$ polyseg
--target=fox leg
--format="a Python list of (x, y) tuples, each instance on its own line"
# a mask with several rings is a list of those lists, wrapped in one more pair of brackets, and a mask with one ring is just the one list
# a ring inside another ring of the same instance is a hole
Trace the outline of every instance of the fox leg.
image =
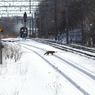
[(46, 52), (47, 55), (49, 55), (49, 52)]
[(51, 53), (52, 55), (54, 54), (52, 53)]

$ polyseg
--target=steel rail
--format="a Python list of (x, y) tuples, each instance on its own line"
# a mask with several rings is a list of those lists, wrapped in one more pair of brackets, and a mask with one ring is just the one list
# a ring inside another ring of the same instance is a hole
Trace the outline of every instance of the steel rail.
[[(90, 58), (95, 60), (95, 50), (94, 49), (87, 49), (87, 48), (83, 48), (83, 47), (77, 46), (77, 48), (76, 47), (71, 47), (70, 45), (66, 45), (66, 44), (65, 45), (60, 44), (54, 41), (49, 41), (49, 40), (32, 39), (39, 42), (50, 45), (49, 45), (62, 50), (68, 51), (73, 53), (76, 53), (80, 55)], [(94, 52), (94, 53), (93, 53)], [(93, 54), (92, 53), (93, 53)]]
[(54, 65), (49, 61), (42, 56), (40, 54), (33, 50), (24, 46), (23, 47), (29, 50), (34, 52), (35, 53), (45, 61), (47, 62), (45, 63), (47, 63), (60, 74), (64, 77), (71, 83), (73, 84), (71, 85), (73, 85), (81, 92), (85, 95), (91, 95), (81, 87), (75, 82), (67, 75)]

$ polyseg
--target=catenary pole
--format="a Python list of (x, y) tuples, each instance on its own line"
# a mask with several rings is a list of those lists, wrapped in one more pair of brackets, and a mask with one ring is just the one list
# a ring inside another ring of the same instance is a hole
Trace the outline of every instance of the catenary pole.
[(35, 38), (36, 36), (37, 31), (36, 28), (36, 13), (34, 14), (35, 20)]
[(68, 23), (68, 0), (66, 0), (66, 38), (67, 44), (69, 44), (68, 37), (68, 26), (69, 28)]
[(46, 0), (46, 38), (48, 38), (48, 5)]
[(31, 31), (31, 0), (29, 0), (30, 8), (30, 38), (32, 34)]
[(55, 0), (55, 34), (54, 32), (55, 36), (55, 40), (57, 40), (57, 0)]

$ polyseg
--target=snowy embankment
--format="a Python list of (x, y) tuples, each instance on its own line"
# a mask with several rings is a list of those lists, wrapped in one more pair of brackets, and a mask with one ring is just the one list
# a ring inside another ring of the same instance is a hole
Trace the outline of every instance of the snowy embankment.
[[(90, 59), (83, 57), (79, 55), (74, 54), (54, 48), (50, 46), (46, 45), (30, 40), (21, 40), (16, 43), (19, 44), (20, 44), (23, 51), (23, 55), (22, 55), (20, 60), (16, 62), (13, 62), (11, 58), (11, 60), (7, 60), (7, 62), (2, 65), (0, 65), (0, 95), (85, 95), (87, 94), (83, 94), (81, 90), (79, 89), (82, 89), (88, 93), (88, 95), (95, 95), (95, 90), (94, 92), (95, 84), (95, 80), (92, 79), (80, 70), (80, 71), (75, 68), (74, 67), (67, 64), (66, 62), (71, 63), (76, 66), (95, 76), (95, 60)], [(70, 79), (79, 85), (79, 88), (75, 88), (77, 87), (68, 79), (61, 74), (58, 70), (62, 71), (62, 73), (66, 74)], [(48, 50), (53, 50), (57, 52), (53, 55), (45, 56), (44, 53)], [(56, 57), (57, 56), (63, 59), (63, 60), (60, 59)], [(52, 65), (52, 66), (50, 65), (51, 63)], [(53, 65), (54, 67), (54, 68), (52, 67)], [(90, 85), (89, 83), (90, 81)], [(64, 60), (66, 61), (63, 61)]]

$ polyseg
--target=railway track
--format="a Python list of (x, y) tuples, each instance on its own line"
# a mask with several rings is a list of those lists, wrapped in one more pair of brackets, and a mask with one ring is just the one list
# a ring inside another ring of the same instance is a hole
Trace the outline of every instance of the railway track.
[(76, 53), (82, 56), (84, 56), (95, 60), (95, 49), (88, 48), (83, 46), (75, 45), (68, 45), (64, 44), (66, 45), (58, 43), (54, 41), (45, 40), (37, 39), (32, 39), (34, 40), (41, 43), (47, 44), (56, 48), (67, 51), (74, 53)]
[[(94, 95), (93, 92), (94, 94), (94, 89), (92, 85), (90, 84), (93, 84), (95, 80), (95, 74), (94, 74), (88, 70), (82, 67), (79, 67), (81, 66), (75, 64), (71, 61), (61, 57), (57, 55), (53, 55), (52, 57), (56, 60), (51, 60), (53, 59), (49, 57), (48, 59), (47, 56), (44, 56), (38, 52), (37, 53), (35, 49), (39, 50), (43, 52), (47, 51), (46, 49), (40, 48), (40, 47), (29, 44), (26, 44), (22, 42), (22, 43), (20, 42), (21, 45), (25, 48), (33, 52), (42, 59), (48, 64), (62, 76), (65, 78), (74, 86), (82, 93), (84, 94), (82, 95)], [(64, 47), (66, 48), (61, 47), (59, 44), (55, 43), (47, 42), (49, 41), (45, 42), (45, 41), (43, 42), (39, 40), (36, 42), (40, 41), (38, 42), (44, 43), (50, 45), (54, 47), (58, 45), (59, 48), (60, 46), (62, 50), (69, 51), (69, 47), (68, 49), (65, 45)], [(10, 40), (12, 41), (7, 41), (10, 42), (17, 42), (17, 39), (16, 41)], [(91, 94), (89, 90), (89, 88), (91, 90)], [(84, 81), (87, 80), (87, 83)], [(76, 74), (77, 72), (77, 76), (75, 76)], [(79, 77), (80, 75), (81, 77), (81, 78)], [(86, 86), (86, 87), (84, 86), (85, 84)], [(72, 52), (71, 50), (70, 52)], [(73, 69), (73, 73), (72, 71)]]
[[(52, 59), (46, 57), (42, 57), (44, 56), (34, 50), (36, 48), (38, 51), (40, 49), (42, 51), (46, 51), (46, 50), (32, 45), (26, 44), (21, 43), (23, 47), (37, 54), (37, 56), (38, 56), (42, 59), (48, 64), (62, 76), (64, 77), (72, 84), (81, 92), (84, 94), (82, 95), (94, 95), (92, 94), (90, 94), (88, 90), (87, 90), (88, 89), (93, 90), (93, 94), (94, 93), (94, 89), (91, 87), (91, 81), (89, 80), (93, 80), (94, 82), (95, 78), (95, 75), (94, 75), (87, 71), (82, 68), (80, 68), (80, 67), (76, 65), (71, 62), (69, 62), (69, 61), (64, 59), (59, 56), (55, 55), (52, 57), (56, 57), (55, 58), (54, 62)], [(82, 74), (80, 75), (89, 81), (87, 84), (86, 82), (87, 88), (87, 89), (85, 87), (82, 85), (86, 83), (85, 82), (83, 82), (82, 78), (81, 78), (77, 76), (77, 78), (74, 74), (77, 73), (78, 75)], [(76, 81), (76, 80), (81, 81), (81, 84)], [(73, 73), (73, 75), (71, 71), (73, 69), (74, 72)], [(71, 77), (70, 76), (70, 75), (74, 77), (73, 78)], [(57, 61), (58, 59), (58, 63), (56, 63)], [(55, 63), (57, 64), (52, 64)], [(66, 68), (68, 69), (63, 69)]]
[[(33, 38), (32, 40), (34, 40), (38, 42), (46, 44), (59, 49), (70, 52), (78, 54), (82, 56), (84, 56), (88, 58), (90, 58), (94, 60), (95, 60), (95, 49), (93, 48), (83, 47), (85, 46), (74, 45), (70, 44), (70, 45), (63, 44), (53, 41), (48, 40), (38, 39)], [(2, 40), (2, 42), (15, 42), (19, 41), (19, 39), (17, 40), (11, 39), (13, 40)]]

